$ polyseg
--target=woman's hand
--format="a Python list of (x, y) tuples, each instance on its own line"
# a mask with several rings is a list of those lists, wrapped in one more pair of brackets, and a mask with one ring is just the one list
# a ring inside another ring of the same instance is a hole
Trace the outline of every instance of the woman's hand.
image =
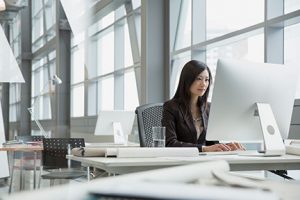
[(230, 151), (231, 149), (228, 145), (224, 144), (219, 143), (221, 144), (216, 144), (208, 146), (203, 146), (202, 149), (203, 152), (210, 152), (225, 151)]
[(225, 145), (229, 146), (231, 151), (236, 151), (237, 150), (242, 151), (246, 149), (239, 143), (235, 142), (230, 142), (232, 143), (228, 143)]
[(209, 146), (203, 146), (202, 149), (203, 152), (209, 152), (226, 151), (231, 151), (242, 150), (242, 151), (246, 149), (239, 143), (235, 142), (230, 142), (232, 143), (222, 144), (222, 143)]

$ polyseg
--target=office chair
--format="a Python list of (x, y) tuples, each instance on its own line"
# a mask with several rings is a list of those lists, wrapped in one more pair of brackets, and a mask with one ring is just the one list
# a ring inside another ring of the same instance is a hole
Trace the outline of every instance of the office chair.
[[(36, 158), (34, 158), (34, 152), (13, 152), (11, 170), (10, 182), (9, 189), (9, 193), (11, 193), (12, 189), (12, 185), (14, 174), (15, 169), (19, 169), (20, 171), (20, 191), (23, 187), (24, 189), (24, 184), (23, 171), (34, 171), (35, 166), (33, 165), (32, 160), (34, 163), (34, 159), (36, 159), (36, 160), (38, 164), (38, 169), (40, 167), (41, 159), (41, 155), (39, 154), (37, 154)], [(22, 141), (23, 143), (30, 142), (38, 142), (42, 143), (44, 136), (33, 136), (28, 135), (24, 136), (16, 136), (15, 140)], [(15, 165), (15, 160), (18, 159), (20, 160), (20, 165)]]
[(75, 179), (87, 176), (87, 172), (81, 169), (81, 162), (71, 161), (66, 158), (66, 154), (70, 154), (71, 149), (77, 147), (85, 147), (85, 143), (83, 138), (43, 138), (43, 145), (44, 148), (43, 153), (43, 167), (42, 171), (46, 171), (47, 173), (40, 175), (41, 178), (38, 185), (40, 186), (41, 179), (46, 179), (50, 180), (50, 187), (54, 185), (54, 180), (57, 179), (61, 180), (66, 179)]
[(153, 104), (148, 104), (137, 107), (135, 111), (137, 118), (139, 134), (140, 146), (143, 147), (152, 147), (153, 140), (152, 135), (152, 127), (155, 126), (161, 126), (162, 115), (163, 109), (163, 103), (155, 103)]

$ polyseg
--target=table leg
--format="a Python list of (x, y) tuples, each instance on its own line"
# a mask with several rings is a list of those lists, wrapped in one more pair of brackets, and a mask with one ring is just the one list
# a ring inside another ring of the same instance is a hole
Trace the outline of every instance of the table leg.
[(34, 177), (33, 184), (33, 188), (36, 189), (36, 165), (37, 153), (38, 152), (34, 151)]
[(10, 194), (12, 190), (12, 186), (14, 171), (14, 164), (15, 152), (16, 151), (12, 152), (12, 157), (9, 159), (11, 160), (10, 165), (10, 171), (11, 175), (10, 176), (10, 181), (9, 192)]
[(24, 187), (23, 182), (23, 155), (24, 157), (23, 152), (21, 152), (20, 165), (20, 191), (24, 190), (23, 189), (23, 185)]
[(90, 167), (88, 165), (87, 170), (87, 180), (90, 181)]

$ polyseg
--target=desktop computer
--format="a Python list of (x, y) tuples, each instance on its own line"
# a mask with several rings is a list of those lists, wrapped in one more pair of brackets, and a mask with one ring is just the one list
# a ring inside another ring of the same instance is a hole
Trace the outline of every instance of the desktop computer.
[(132, 111), (114, 110), (112, 111), (101, 111), (99, 112), (95, 130), (95, 135), (113, 135), (114, 137), (114, 143), (117, 144), (122, 144), (127, 145), (128, 135), (131, 133), (135, 117), (135, 113)]
[(284, 65), (263, 63), (257, 63), (239, 60), (219, 59), (217, 66), (215, 81), (212, 98), (210, 113), (206, 138), (208, 140), (218, 140), (222, 142), (233, 141), (243, 142), (254, 141), (262, 141), (264, 145), (265, 155), (270, 156), (285, 155), (285, 149), (283, 141), (288, 136), (298, 78), (299, 70), (297, 67)]

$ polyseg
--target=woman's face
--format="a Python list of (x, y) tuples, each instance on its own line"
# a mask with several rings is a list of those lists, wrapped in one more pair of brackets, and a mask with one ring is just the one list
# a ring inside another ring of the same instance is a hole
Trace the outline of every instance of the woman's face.
[(193, 97), (198, 96), (203, 96), (205, 93), (209, 85), (209, 74), (207, 70), (205, 70), (199, 74), (194, 81), (190, 87), (191, 96)]

